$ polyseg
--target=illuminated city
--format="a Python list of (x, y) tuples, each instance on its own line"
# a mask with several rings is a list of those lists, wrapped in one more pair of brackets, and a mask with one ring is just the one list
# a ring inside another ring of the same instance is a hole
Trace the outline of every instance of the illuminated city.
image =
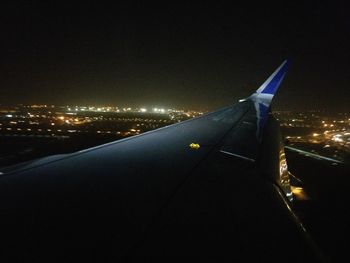
[(0, 127), (1, 134), (16, 136), (34, 135), (38, 136), (42, 135), (55, 137), (59, 136), (68, 135), (71, 133), (87, 133), (110, 134), (125, 136), (134, 135), (178, 122), (204, 114), (198, 111), (155, 108), (149, 110), (145, 108), (134, 108), (102, 107), (83, 107), (33, 105), (31, 106), (17, 106), (12, 108), (0, 109), (0, 116), (1, 120)]
[(310, 152), (333, 158), (340, 161), (349, 161), (350, 145), (350, 114), (346, 113), (340, 113), (331, 115), (320, 112), (286, 112), (278, 111), (273, 113), (280, 121), (281, 125), (281, 129), (284, 134), (287, 144)]
[[(94, 140), (96, 144), (140, 134), (152, 130), (186, 120), (195, 117), (200, 116), (204, 113), (192, 110), (155, 108), (146, 109), (142, 107), (138, 108), (109, 106), (98, 107), (88, 106), (21, 105), (13, 107), (0, 107), (0, 136), (11, 138), (35, 138), (60, 139), (67, 152), (78, 150), (84, 146), (94, 146)], [(287, 147), (292, 147), (340, 161), (348, 161), (350, 149), (350, 116), (345, 113), (330, 116), (320, 112), (296, 112), (274, 111), (274, 115), (279, 119)], [(89, 138), (86, 145), (73, 146), (68, 142), (80, 138)], [(54, 147), (52, 153), (56, 153)]]

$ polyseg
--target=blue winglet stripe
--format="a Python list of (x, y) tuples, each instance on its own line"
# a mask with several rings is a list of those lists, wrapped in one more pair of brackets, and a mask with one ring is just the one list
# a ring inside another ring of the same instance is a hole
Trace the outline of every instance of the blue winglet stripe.
[(289, 61), (285, 61), (287, 62), (281, 67), (277, 73), (272, 79), (261, 92), (261, 93), (270, 94), (275, 94), (287, 71), (289, 66)]

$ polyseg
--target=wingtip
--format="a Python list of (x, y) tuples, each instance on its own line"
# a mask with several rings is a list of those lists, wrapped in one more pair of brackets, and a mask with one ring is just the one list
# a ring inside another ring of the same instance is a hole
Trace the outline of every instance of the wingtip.
[(256, 91), (257, 94), (261, 93), (273, 95), (275, 94), (279, 87), (289, 67), (290, 61), (290, 59), (285, 59), (282, 63), (271, 75)]

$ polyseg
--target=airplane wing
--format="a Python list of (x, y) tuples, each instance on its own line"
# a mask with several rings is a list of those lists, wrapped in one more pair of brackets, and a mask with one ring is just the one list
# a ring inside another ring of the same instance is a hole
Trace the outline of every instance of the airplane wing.
[[(133, 260), (140, 256), (155, 257), (193, 256), (207, 261), (212, 257), (221, 257), (232, 260), (319, 260), (318, 252), (305, 230), (290, 208), (291, 193), (285, 158), (277, 123), (270, 113), (270, 104), (287, 70), (288, 60), (284, 62), (253, 95), (237, 103), (200, 117), (142, 134), (70, 154), (48, 157), (26, 164), (2, 170), (0, 181), (0, 209), (3, 231), (2, 236), (8, 246), (4, 255), (27, 261), (58, 261), (66, 258), (102, 262), (108, 258)], [(16, 257), (12, 252), (17, 250)]]

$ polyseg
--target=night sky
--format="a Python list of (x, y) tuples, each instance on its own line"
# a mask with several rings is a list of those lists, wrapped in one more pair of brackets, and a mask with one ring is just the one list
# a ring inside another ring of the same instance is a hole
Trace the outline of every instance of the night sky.
[(349, 9), (345, 3), (333, 1), (292, 1), (270, 4), (264, 0), (260, 5), (245, 0), (243, 5), (231, 0), (231, 5), (215, 3), (209, 4), (196, 1), (192, 4), (166, 1), (162, 4), (130, 4), (126, 1), (120, 4), (88, 3), (75, 3), (58, 1), (54, 4), (32, 1), (0, 3), (1, 55), (0, 66), (1, 104), (6, 105), (21, 103), (32, 104), (143, 106), (159, 106), (211, 110), (231, 103), (252, 93), (286, 57), (292, 59), (291, 67), (274, 102), (276, 109), (289, 110), (303, 110), (350, 111), (350, 20)]

